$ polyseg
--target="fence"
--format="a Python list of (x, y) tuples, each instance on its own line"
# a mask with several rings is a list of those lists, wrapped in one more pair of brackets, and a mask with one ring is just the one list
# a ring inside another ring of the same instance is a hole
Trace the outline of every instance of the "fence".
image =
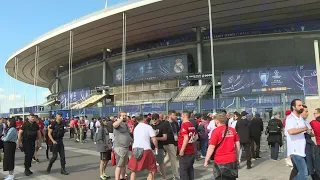
[(278, 112), (283, 114), (284, 111), (290, 107), (290, 102), (294, 99), (300, 99), (304, 101), (304, 95), (290, 94), (286, 95), (282, 94), (280, 95), (270, 95), (250, 96), (230, 97), (226, 98), (210, 99), (200, 99), (196, 101), (178, 102), (154, 103), (135, 105), (118, 106), (94, 107), (86, 108), (82, 109), (70, 110), (69, 114), (72, 116), (89, 116), (96, 117), (103, 116), (101, 117), (108, 116), (117, 115), (120, 111), (124, 111), (128, 113), (128, 115), (140, 114), (155, 113), (166, 113), (170, 110), (174, 110), (178, 112), (184, 111), (184, 110), (203, 113), (208, 112), (216, 111), (218, 109), (225, 109), (230, 112), (237, 111), (241, 111), (245, 110), (250, 113), (259, 113), (261, 114), (265, 112)]

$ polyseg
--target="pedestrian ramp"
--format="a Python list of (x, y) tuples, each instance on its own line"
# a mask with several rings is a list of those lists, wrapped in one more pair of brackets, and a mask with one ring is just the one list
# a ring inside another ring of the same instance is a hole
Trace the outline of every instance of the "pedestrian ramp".
[(108, 95), (105, 94), (95, 94), (91, 96), (85, 100), (71, 107), (71, 109), (80, 109), (85, 108), (91, 106), (95, 104), (102, 99)]
[(194, 101), (203, 96), (208, 92), (211, 86), (212, 85), (202, 85), (198, 86), (189, 86), (184, 88), (176, 97), (172, 99), (173, 102), (190, 101)]

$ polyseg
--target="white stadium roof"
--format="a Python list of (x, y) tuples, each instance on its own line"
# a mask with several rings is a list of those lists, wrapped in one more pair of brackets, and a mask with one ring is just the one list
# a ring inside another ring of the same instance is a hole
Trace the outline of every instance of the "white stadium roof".
[[(127, 20), (127, 46), (141, 42), (162, 38), (165, 36), (172, 36), (185, 33), (195, 27), (204, 27), (208, 28), (209, 24), (208, 11), (208, 0), (139, 0), (133, 2), (110, 8), (91, 14), (62, 26), (38, 38), (19, 50), (10, 57), (6, 63), (5, 68), (10, 76), (14, 77), (14, 60), (16, 56), (19, 59), (18, 80), (22, 81), (33, 85), (35, 64), (34, 61), (36, 45), (40, 47), (40, 52), (38, 68), (38, 85), (42, 87), (48, 87), (55, 77), (55, 71), (51, 71), (53, 67), (58, 67), (62, 65), (67, 66), (69, 53), (69, 33), (72, 29), (74, 33), (74, 48), (73, 63), (98, 54), (104, 49), (110, 49), (121, 48), (122, 40), (122, 12), (126, 12)], [(212, 0), (212, 13), (214, 29), (221, 28), (227, 28), (252, 27), (260, 25), (270, 22), (276, 23), (295, 22), (318, 19), (320, 12), (320, 0), (306, 0), (302, 1), (290, 0)]]

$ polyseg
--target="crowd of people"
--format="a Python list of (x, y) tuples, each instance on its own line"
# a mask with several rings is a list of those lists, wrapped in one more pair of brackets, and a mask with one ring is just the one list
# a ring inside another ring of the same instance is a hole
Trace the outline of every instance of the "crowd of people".
[[(41, 147), (42, 142), (46, 143), (46, 155), (48, 160), (51, 151), (52, 155), (47, 168), (49, 174), (59, 152), (61, 167), (61, 174), (68, 175), (65, 168), (66, 164), (63, 139), (68, 125), (70, 129), (70, 137), (77, 143), (87, 143), (87, 131), (90, 136), (91, 141), (95, 143), (100, 156), (100, 180), (104, 180), (112, 178), (106, 173), (107, 164), (112, 160), (112, 164), (115, 168), (115, 180), (121, 180), (129, 178), (133, 180), (137, 179), (138, 172), (146, 170), (148, 180), (154, 179), (157, 172), (161, 175), (163, 180), (167, 179), (166, 167), (170, 162), (170, 170), (174, 179), (189, 180), (195, 179), (193, 165), (195, 161), (203, 159), (205, 168), (213, 165), (213, 175), (214, 179), (233, 180), (238, 179), (238, 171), (243, 151), (245, 152), (246, 168), (252, 169), (252, 160), (260, 158), (260, 144), (263, 131), (267, 136), (267, 140), (271, 150), (271, 160), (276, 161), (280, 160), (279, 155), (280, 147), (284, 146), (287, 165), (293, 167), (289, 179), (306, 180), (310, 175), (313, 180), (318, 180), (320, 173), (320, 108), (315, 109), (314, 116), (315, 120), (310, 122), (306, 120), (309, 114), (307, 106), (303, 104), (301, 100), (296, 99), (291, 102), (291, 109), (286, 111), (286, 117), (283, 121), (278, 114), (274, 114), (266, 127), (258, 113), (252, 119), (246, 111), (229, 113), (223, 110), (217, 113), (201, 114), (195, 114), (185, 111), (178, 113), (170, 110), (167, 115), (159, 114), (138, 115), (130, 117), (123, 111), (119, 112), (118, 116), (113, 116), (109, 118), (99, 118), (90, 120), (86, 117), (77, 117), (70, 121), (63, 121), (60, 113), (53, 119), (42, 120), (32, 113), (24, 122), (20, 117), (9, 119), (1, 119), (0, 126), (1, 137), (0, 148), (3, 149), (4, 155), (0, 157), (3, 162), (3, 171), (10, 171), (5, 180), (14, 180), (14, 171), (15, 153), (18, 146), (25, 154), (25, 175), (29, 177), (32, 173), (30, 169), (32, 160), (36, 163), (40, 162), (37, 155), (38, 151)], [(131, 170), (130, 177), (127, 177), (127, 169)], [(312, 141), (311, 137), (316, 137), (316, 144)]]

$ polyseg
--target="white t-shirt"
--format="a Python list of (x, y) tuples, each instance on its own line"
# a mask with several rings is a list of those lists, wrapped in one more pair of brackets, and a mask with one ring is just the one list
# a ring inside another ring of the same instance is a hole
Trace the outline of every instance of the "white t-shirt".
[(90, 129), (94, 129), (94, 128), (93, 125), (94, 127), (94, 122), (92, 120), (90, 123)]
[(230, 124), (230, 128), (231, 127), (235, 129), (237, 123), (237, 119), (236, 121), (234, 121)]
[(90, 121), (86, 119), (85, 122), (86, 127), (89, 127), (90, 122), (88, 122)]
[(144, 150), (151, 150), (151, 145), (150, 138), (155, 137), (155, 132), (153, 128), (151, 126), (144, 123), (140, 123), (135, 127), (133, 135), (134, 137), (133, 148), (137, 147), (140, 148), (144, 148)]
[(231, 117), (228, 121), (228, 126), (231, 127), (231, 126), (234, 121), (233, 117), (232, 119)]
[(301, 133), (296, 135), (290, 135), (288, 132), (289, 129), (303, 128), (306, 127), (305, 120), (304, 122), (303, 118), (295, 116), (292, 112), (287, 118), (286, 120), (285, 133), (287, 137), (287, 155), (298, 155), (304, 157), (306, 156), (305, 151), (306, 142), (304, 134), (304, 132)]
[(98, 130), (100, 126), (100, 122), (98, 121), (96, 121), (95, 125), (96, 129), (96, 133), (98, 133)]
[(215, 121), (213, 120), (212, 119), (207, 127), (207, 128), (209, 131), (208, 137), (210, 140), (212, 132), (216, 127), (215, 124)]

